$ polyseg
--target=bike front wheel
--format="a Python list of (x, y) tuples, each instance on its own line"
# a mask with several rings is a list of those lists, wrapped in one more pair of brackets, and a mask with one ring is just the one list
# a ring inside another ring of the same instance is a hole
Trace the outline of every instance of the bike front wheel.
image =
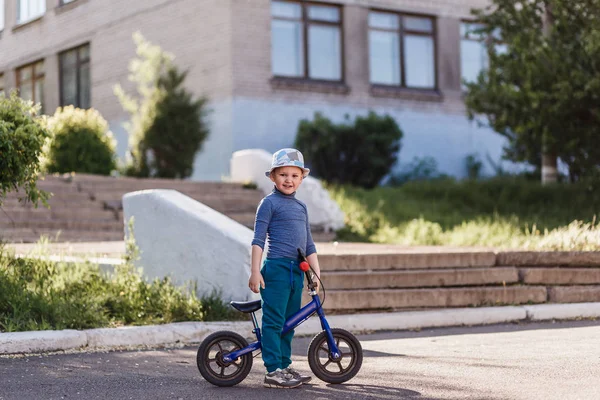
[(244, 380), (251, 370), (253, 361), (252, 353), (248, 353), (231, 362), (224, 362), (222, 357), (226, 354), (243, 348), (248, 346), (247, 340), (235, 332), (227, 331), (220, 331), (212, 334), (205, 338), (199, 347), (197, 354), (197, 365), (201, 374), (206, 380), (214, 385), (224, 387), (233, 386)]
[(325, 330), (316, 335), (311, 342), (308, 351), (308, 360), (310, 368), (317, 378), (328, 383), (339, 384), (348, 381), (356, 375), (362, 366), (363, 354), (361, 345), (354, 335), (347, 331), (342, 329), (334, 328), (332, 332), (335, 343), (341, 354), (340, 358), (334, 359), (331, 355)]

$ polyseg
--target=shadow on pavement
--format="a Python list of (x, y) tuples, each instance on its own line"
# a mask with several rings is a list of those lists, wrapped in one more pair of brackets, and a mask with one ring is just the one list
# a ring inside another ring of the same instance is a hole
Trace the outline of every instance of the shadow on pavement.
[(304, 392), (317, 395), (321, 395), (328, 399), (345, 399), (364, 398), (397, 399), (403, 399), (418, 398), (421, 400), (425, 400), (419, 392), (407, 389), (387, 387), (374, 385), (352, 384), (345, 384), (341, 385), (327, 384), (325, 388), (307, 384), (302, 389)]
[(580, 320), (547, 322), (527, 322), (495, 324), (490, 325), (478, 326), (447, 327), (433, 328), (428, 328), (420, 330), (386, 331), (375, 332), (368, 335), (356, 335), (360, 341), (373, 341), (391, 338), (397, 339), (408, 338), (437, 337), (457, 335), (514, 332), (534, 330), (562, 329), (595, 326), (600, 326), (600, 319), (598, 320)]

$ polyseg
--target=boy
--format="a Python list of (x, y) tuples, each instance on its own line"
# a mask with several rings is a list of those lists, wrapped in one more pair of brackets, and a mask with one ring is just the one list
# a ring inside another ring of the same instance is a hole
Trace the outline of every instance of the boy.
[[(291, 344), (294, 330), (282, 337), (281, 333), (285, 320), (300, 309), (304, 275), (299, 268), (298, 247), (304, 250), (308, 261), (319, 277), (320, 271), (315, 245), (311, 234), (306, 205), (295, 198), (296, 191), (310, 170), (304, 167), (303, 155), (297, 149), (285, 148), (274, 153), (270, 170), (264, 174), (274, 183), (273, 191), (262, 199), (258, 207), (255, 221), (254, 238), (252, 242), (251, 273), (248, 287), (255, 293), (261, 292), (263, 310), (261, 339), (263, 360), (267, 371), (264, 380), (264, 387), (287, 388), (296, 387), (311, 380), (310, 376), (301, 375), (291, 367)], [(261, 270), (260, 265), (267, 235), (269, 240), (267, 256)]]

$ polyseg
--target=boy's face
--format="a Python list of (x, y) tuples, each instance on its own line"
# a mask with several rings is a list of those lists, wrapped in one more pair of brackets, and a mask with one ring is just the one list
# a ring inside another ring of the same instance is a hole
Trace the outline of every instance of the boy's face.
[(274, 182), (277, 189), (281, 192), (285, 194), (291, 194), (295, 192), (302, 182), (303, 176), (303, 172), (300, 168), (292, 166), (288, 166), (284, 167), (280, 167), (273, 170), (270, 175), (270, 179)]

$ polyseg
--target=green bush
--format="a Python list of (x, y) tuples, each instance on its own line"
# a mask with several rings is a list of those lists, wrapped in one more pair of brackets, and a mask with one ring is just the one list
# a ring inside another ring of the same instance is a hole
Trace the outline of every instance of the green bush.
[(294, 145), (304, 153), (307, 163), (311, 167), (314, 174), (328, 182), (343, 184), (349, 184), (366, 188), (372, 188), (378, 185), (384, 176), (388, 175), (391, 169), (396, 162), (401, 145), (402, 132), (393, 118), (387, 115), (379, 116), (372, 111), (365, 117), (357, 116), (352, 123), (347, 116), (345, 123), (335, 124), (319, 113), (315, 114), (313, 121), (302, 120), (299, 125)]
[(23, 188), (26, 199), (37, 205), (40, 200), (47, 205), (48, 194), (37, 188), (38, 171), (44, 143), (49, 134), (40, 118), (36, 116), (39, 109), (30, 102), (24, 101), (17, 96), (16, 92), (12, 92), (8, 98), (4, 94), (0, 94), (0, 207), (7, 193)]
[(434, 157), (428, 156), (423, 157), (414, 157), (410, 163), (404, 167), (402, 171), (391, 174), (390, 178), (386, 184), (390, 186), (399, 186), (408, 182), (426, 180), (451, 179), (448, 175), (440, 173), (438, 169), (438, 164)]
[(91, 109), (86, 110), (68, 106), (63, 108), (59, 108), (53, 116), (48, 119), (48, 127), (52, 134), (46, 155), (46, 170), (51, 173), (56, 172), (60, 173), (75, 172), (105, 175), (109, 175), (116, 167), (115, 149), (116, 145), (114, 138), (108, 128), (108, 124), (98, 111)]

